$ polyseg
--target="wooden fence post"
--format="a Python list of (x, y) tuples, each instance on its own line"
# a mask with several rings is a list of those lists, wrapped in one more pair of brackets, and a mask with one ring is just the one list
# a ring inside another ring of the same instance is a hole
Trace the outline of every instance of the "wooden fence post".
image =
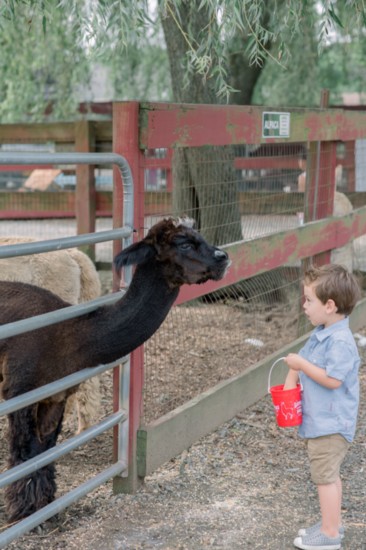
[[(76, 176), (75, 205), (77, 225), (77, 234), (90, 233), (95, 232), (96, 222), (96, 192), (95, 185), (94, 166), (90, 165), (76, 165)], [(83, 153), (95, 152), (95, 138), (92, 121), (80, 120), (75, 123), (75, 151)], [(80, 248), (94, 261), (95, 259), (95, 245), (88, 245)]]
[[(134, 187), (134, 223), (136, 231), (136, 241), (144, 236), (144, 177), (143, 154), (139, 148), (139, 102), (122, 102), (113, 104), (113, 152), (122, 155), (130, 165)], [(127, 478), (115, 477), (113, 487), (115, 493), (128, 493), (135, 492), (143, 480), (138, 477), (137, 466), (137, 434), (140, 424), (143, 406), (144, 351), (143, 345), (131, 354), (129, 425), (129, 465)], [(123, 191), (119, 174), (114, 168), (114, 183), (113, 216), (114, 228), (123, 225)], [(114, 395), (116, 401), (118, 394), (118, 374), (115, 369), (114, 378)], [(114, 242), (114, 254), (120, 250), (120, 243)]]
[[(305, 221), (312, 221), (328, 217), (333, 215), (334, 199), (336, 188), (336, 179), (335, 175), (337, 151), (336, 146), (336, 141), (311, 142), (308, 156), (307, 167), (309, 174), (307, 179), (306, 202), (307, 206), (305, 216)], [(317, 255), (314, 259), (314, 263), (318, 265), (322, 265), (330, 262), (331, 256), (330, 250)], [(329, 101), (329, 91), (325, 89), (321, 93), (320, 108), (327, 109)]]

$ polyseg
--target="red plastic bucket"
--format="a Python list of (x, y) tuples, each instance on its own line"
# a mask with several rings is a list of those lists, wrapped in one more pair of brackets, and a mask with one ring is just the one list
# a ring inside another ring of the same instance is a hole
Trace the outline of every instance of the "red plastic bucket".
[(281, 358), (275, 361), (270, 369), (268, 381), (268, 390), (271, 395), (273, 404), (275, 409), (276, 419), (278, 426), (283, 427), (291, 427), (300, 425), (302, 422), (302, 414), (301, 395), (302, 387), (299, 383), (295, 389), (284, 390), (284, 385), (270, 386), (270, 379), (272, 371), (275, 365), (284, 359), (282, 356)]

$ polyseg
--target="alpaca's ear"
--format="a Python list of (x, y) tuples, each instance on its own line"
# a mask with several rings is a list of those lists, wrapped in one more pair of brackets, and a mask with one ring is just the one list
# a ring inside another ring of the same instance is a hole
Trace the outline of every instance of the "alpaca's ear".
[(118, 274), (124, 266), (136, 264), (140, 264), (145, 262), (152, 258), (156, 253), (154, 247), (148, 244), (144, 240), (133, 244), (128, 247), (115, 256), (114, 261), (114, 265)]

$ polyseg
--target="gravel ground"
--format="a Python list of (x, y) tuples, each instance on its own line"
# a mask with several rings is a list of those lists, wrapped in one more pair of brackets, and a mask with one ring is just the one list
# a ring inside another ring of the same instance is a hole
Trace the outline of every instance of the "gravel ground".
[[(271, 399), (267, 396), (211, 434), (205, 437), (145, 479), (144, 484), (135, 495), (113, 495), (110, 481), (66, 510), (37, 530), (22, 537), (8, 546), (9, 550), (57, 550), (61, 549), (118, 550), (160, 549), (167, 550), (197, 550), (209, 548), (235, 550), (285, 550), (294, 548), (292, 542), (299, 528), (315, 522), (319, 515), (316, 491), (310, 479), (307, 457), (303, 442), (297, 437), (296, 429), (281, 429), (276, 426)], [(343, 469), (344, 490), (343, 511), (346, 535), (342, 548), (348, 550), (366, 550), (365, 506), (366, 482), (365, 468), (366, 456), (366, 348), (360, 348), (363, 360), (360, 376), (362, 387), (360, 416), (356, 440), (347, 456)], [(59, 493), (72, 488), (110, 464), (112, 443), (111, 434), (107, 433), (57, 463)], [(103, 397), (102, 406), (104, 414), (110, 413), (110, 372), (102, 376)], [(4, 439), (5, 423), (0, 425), (0, 462), (5, 470), (7, 448)], [(100, 245), (97, 251), (99, 260), (111, 260), (111, 250)], [(3, 496), (0, 491), (0, 530), (7, 528), (3, 502)], [(29, 225), (17, 230), (17, 234), (33, 234)], [(64, 234), (47, 234), (48, 238), (69, 234), (69, 226)], [(281, 347), (278, 337), (273, 336), (274, 346)], [(203, 361), (214, 362), (204, 351)], [(7, 227), (1, 222), (2, 234), (7, 234)], [(13, 222), (9, 228), (10, 234), (14, 234)], [(43, 228), (40, 234), (33, 235), (43, 239)], [(106, 292), (111, 282), (106, 281)], [(99, 230), (111, 228), (99, 226)]]
[[(205, 437), (145, 479), (144, 484), (135, 495), (113, 495), (110, 481), (31, 533), (27, 534), (8, 546), (9, 550), (57, 550), (61, 549), (116, 550), (160, 549), (167, 550), (197, 550), (209, 548), (235, 550), (285, 550), (293, 548), (292, 542), (299, 528), (315, 522), (319, 515), (316, 491), (310, 480), (308, 462), (303, 442), (297, 437), (296, 428), (282, 429), (276, 426), (271, 398), (267, 396), (211, 434)], [(347, 531), (342, 548), (349, 550), (366, 550), (365, 507), (366, 485), (365, 465), (366, 459), (366, 348), (360, 347), (362, 366), (360, 374), (362, 389), (359, 425), (355, 442), (347, 456), (343, 469), (344, 491), (344, 521)], [(111, 463), (112, 436), (107, 433), (57, 463), (59, 494), (63, 493), (94, 475)], [(201, 345), (208, 342), (206, 337), (194, 343), (195, 354), (189, 363), (206, 372), (205, 381), (210, 387), (221, 378), (222, 362)], [(277, 316), (273, 316), (255, 328), (266, 343), (265, 355), (284, 345), (280, 335), (284, 332), (291, 341), (291, 326), (284, 330), (282, 305)], [(243, 343), (233, 346), (234, 331), (227, 320), (216, 329), (211, 319), (208, 333), (215, 331), (215, 346), (220, 346), (219, 335), (224, 336), (223, 324), (229, 331), (232, 351), (241, 366), (245, 363)], [(102, 415), (111, 414), (111, 372), (102, 375)], [(2, 496), (0, 492), (0, 530), (7, 528)], [(5, 470), (7, 444), (0, 446), (0, 460)], [(0, 426), (0, 442), (5, 440), (5, 421)], [(109, 291), (110, 276), (102, 280), (104, 291)], [(71, 424), (65, 426), (64, 434), (68, 436), (75, 430)], [(174, 378), (174, 388), (182, 392), (180, 384)], [(254, 320), (252, 316), (245, 331), (246, 336)], [(229, 317), (237, 324), (237, 311)], [(251, 361), (259, 360), (251, 350)], [(210, 364), (210, 369), (204, 368), (201, 362)]]
[[(159, 549), (170, 550), (196, 550), (208, 548), (222, 549), (285, 550), (293, 548), (292, 541), (298, 529), (317, 520), (319, 513), (315, 489), (310, 480), (307, 458), (303, 443), (297, 436), (296, 428), (282, 429), (275, 425), (272, 403), (267, 396), (166, 464), (146, 479), (143, 487), (134, 495), (112, 495), (111, 483), (106, 484), (46, 524), (42, 533), (32, 532), (8, 546), (13, 550), (49, 550), (85, 548), (89, 550)], [(343, 469), (344, 493), (343, 512), (346, 535), (342, 548), (349, 550), (366, 550), (365, 518), (366, 470), (365, 438), (366, 426), (366, 348), (359, 348), (363, 358), (360, 376), (362, 389), (360, 415), (356, 440), (347, 456)], [(78, 462), (88, 463), (88, 450), (82, 449), (67, 465), (71, 472)], [(109, 440), (100, 440), (99, 452), (101, 460), (108, 461)]]

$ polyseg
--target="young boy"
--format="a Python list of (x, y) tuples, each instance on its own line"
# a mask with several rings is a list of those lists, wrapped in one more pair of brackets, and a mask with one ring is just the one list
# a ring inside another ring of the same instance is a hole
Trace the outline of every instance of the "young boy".
[(298, 354), (291, 353), (284, 359), (290, 369), (285, 382), (285, 389), (294, 388), (299, 380), (303, 387), (302, 401), (303, 421), (299, 429), (299, 436), (306, 439), (312, 480), (317, 485), (321, 516), (320, 522), (306, 529), (301, 529), (294, 541), (294, 547), (305, 550), (337, 550), (341, 548), (341, 539), (345, 535), (341, 520), (342, 483), (340, 477), (340, 467), (355, 433), (359, 398), (358, 371), (360, 360), (356, 344), (349, 327), (348, 317), (360, 296), (360, 291), (357, 281), (345, 268), (339, 265), (327, 265), (318, 268), (314, 267), (306, 271), (304, 279), (304, 312), (315, 328), (307, 342)]

